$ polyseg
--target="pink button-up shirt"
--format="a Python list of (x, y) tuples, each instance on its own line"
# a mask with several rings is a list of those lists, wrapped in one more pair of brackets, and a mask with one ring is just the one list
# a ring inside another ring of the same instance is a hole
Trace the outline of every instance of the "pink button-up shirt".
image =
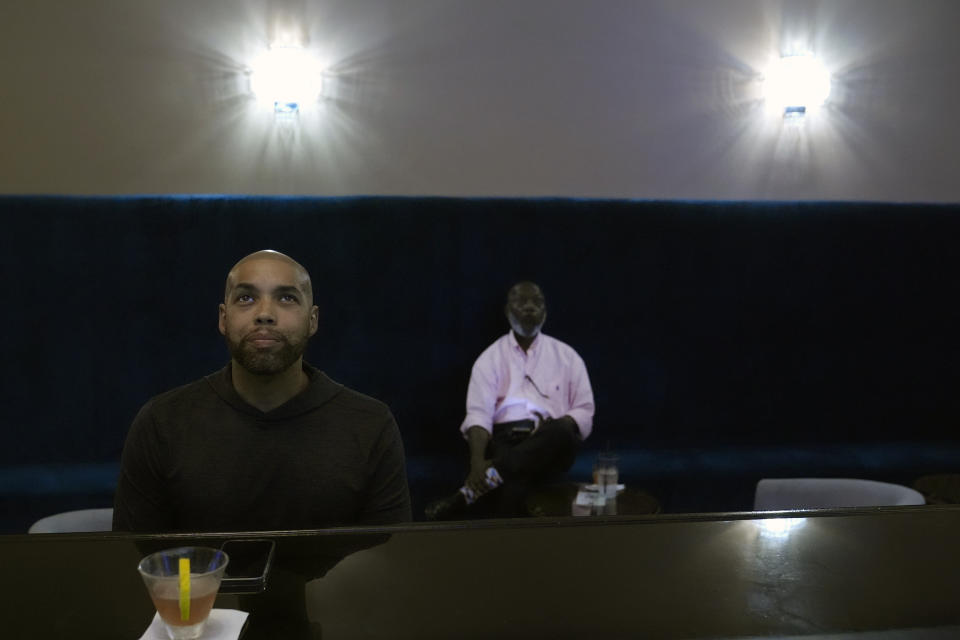
[(559, 418), (566, 415), (574, 419), (584, 440), (591, 433), (594, 410), (593, 392), (583, 360), (570, 346), (547, 335), (539, 333), (525, 353), (511, 331), (488, 347), (478, 358), (473, 367), (467, 393), (465, 418), (460, 428), (463, 434), (472, 426), (480, 426), (492, 432), (493, 424), (526, 419), (538, 420), (537, 413), (544, 418)]

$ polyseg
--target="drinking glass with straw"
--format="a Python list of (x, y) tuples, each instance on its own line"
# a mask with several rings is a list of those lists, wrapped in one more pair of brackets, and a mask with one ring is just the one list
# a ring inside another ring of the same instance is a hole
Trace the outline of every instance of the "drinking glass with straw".
[(192, 640), (200, 636), (213, 605), (229, 558), (222, 550), (205, 547), (180, 547), (154, 553), (142, 559), (137, 568), (171, 640)]
[(594, 483), (597, 485), (599, 494), (606, 500), (615, 499), (619, 477), (618, 469), (619, 459), (617, 455), (612, 452), (609, 441), (607, 441), (606, 450), (597, 455), (594, 465)]

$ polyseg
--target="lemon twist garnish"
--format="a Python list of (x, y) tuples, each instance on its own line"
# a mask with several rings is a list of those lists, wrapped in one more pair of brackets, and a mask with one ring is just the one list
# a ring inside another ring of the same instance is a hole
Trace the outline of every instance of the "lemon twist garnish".
[(190, 558), (179, 558), (179, 599), (180, 617), (181, 621), (187, 621), (190, 616)]

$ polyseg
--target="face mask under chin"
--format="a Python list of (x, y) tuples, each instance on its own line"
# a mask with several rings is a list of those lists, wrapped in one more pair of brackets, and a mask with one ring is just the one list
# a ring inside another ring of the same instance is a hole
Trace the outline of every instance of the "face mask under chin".
[(545, 322), (540, 322), (540, 323), (531, 327), (526, 327), (521, 323), (519, 321), (512, 312), (508, 314), (509, 316), (509, 322), (512, 329), (518, 336), (529, 338), (535, 337), (540, 331), (544, 323)]

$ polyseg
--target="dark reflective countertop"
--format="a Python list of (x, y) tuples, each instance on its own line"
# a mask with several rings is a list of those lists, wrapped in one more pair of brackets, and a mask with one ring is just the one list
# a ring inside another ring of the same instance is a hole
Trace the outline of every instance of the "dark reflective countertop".
[[(812, 637), (817, 638), (960, 638), (960, 506), (927, 506), (765, 514), (656, 515), (640, 517), (554, 518), (411, 525), (384, 528), (255, 533), (276, 540), (275, 563), (265, 592), (255, 595), (220, 595), (215, 606), (251, 611), (244, 638), (646, 637), (680, 638)], [(218, 546), (225, 540), (252, 534), (133, 535), (110, 533), (0, 536), (0, 562), (3, 578), (0, 637), (9, 638), (139, 638), (154, 613), (135, 566), (141, 557), (155, 550), (187, 544)]]

